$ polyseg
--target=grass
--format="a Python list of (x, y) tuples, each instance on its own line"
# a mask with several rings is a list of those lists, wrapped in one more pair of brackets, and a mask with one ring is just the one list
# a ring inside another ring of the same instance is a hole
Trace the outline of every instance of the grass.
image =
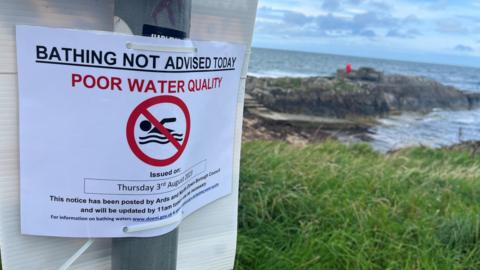
[(336, 92), (354, 92), (359, 90), (359, 87), (352, 83), (342, 80), (336, 80), (333, 85), (332, 89)]
[(265, 269), (383, 269), (480, 269), (480, 157), (473, 158), (469, 152), (420, 148), (409, 149), (388, 155), (378, 154), (365, 145), (345, 146), (335, 142), (299, 147), (277, 142), (252, 142), (244, 144), (242, 152), (238, 247), (235, 269), (240, 270)]
[(278, 78), (271, 82), (273, 86), (275, 86), (287, 89), (288, 88), (293, 89), (297, 89), (301, 88), (302, 84), (302, 78), (290, 77), (280, 77), (282, 78)]

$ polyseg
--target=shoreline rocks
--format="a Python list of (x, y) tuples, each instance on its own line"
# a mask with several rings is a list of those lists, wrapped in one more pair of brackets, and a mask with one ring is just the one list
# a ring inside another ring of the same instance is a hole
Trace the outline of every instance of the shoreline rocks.
[(349, 75), (339, 69), (336, 77), (278, 78), (265, 78), (247, 77), (246, 93), (267, 109), (281, 113), (340, 118), (379, 117), (406, 112), (428, 113), (437, 108), (451, 110), (467, 110), (480, 107), (480, 94), (464, 92), (451, 86), (446, 86), (435, 81), (421, 77), (414, 77), (399, 75), (387, 75), (370, 68), (363, 68), (352, 71)]

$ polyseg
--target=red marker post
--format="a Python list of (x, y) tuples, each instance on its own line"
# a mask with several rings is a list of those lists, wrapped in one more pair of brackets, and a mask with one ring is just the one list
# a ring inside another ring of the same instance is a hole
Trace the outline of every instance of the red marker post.
[(347, 74), (350, 74), (352, 71), (352, 65), (350, 64), (346, 64), (346, 68), (345, 69)]

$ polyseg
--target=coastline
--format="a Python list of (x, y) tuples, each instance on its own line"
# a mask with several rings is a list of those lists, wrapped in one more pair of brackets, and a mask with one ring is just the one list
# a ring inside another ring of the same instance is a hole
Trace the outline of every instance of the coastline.
[[(398, 117), (407, 118), (410, 114), (414, 120), (426, 118), (441, 111), (456, 113), (471, 113), (473, 109), (480, 107), (480, 94), (460, 90), (423, 77), (398, 75), (386, 75), (371, 68), (360, 68), (347, 75), (343, 70), (338, 70), (336, 76), (296, 77), (248, 77), (246, 91), (244, 134), (244, 140), (267, 139), (285, 140), (289, 142), (304, 144), (333, 138), (346, 143), (365, 142), (373, 142), (375, 147), (376, 133), (389, 127), (384, 124), (387, 120), (394, 123)], [(464, 140), (476, 139), (468, 134)], [(380, 150), (384, 152), (394, 149), (384, 148)], [(458, 142), (463, 140), (460, 136)]]

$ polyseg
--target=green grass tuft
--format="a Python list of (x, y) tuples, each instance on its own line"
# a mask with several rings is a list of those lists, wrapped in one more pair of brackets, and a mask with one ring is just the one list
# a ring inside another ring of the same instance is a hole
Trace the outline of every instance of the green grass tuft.
[(271, 82), (273, 86), (282, 87), (280, 88), (289, 89), (300, 89), (302, 85), (302, 78), (290, 77), (283, 77), (275, 79)]
[(242, 152), (239, 217), (238, 251), (235, 269), (240, 270), (265, 269), (380, 269), (480, 269), (480, 158), (474, 158), (467, 152), (421, 148), (406, 149), (389, 155), (378, 154), (366, 145), (345, 146), (336, 142), (329, 142), (301, 147), (275, 142), (252, 142), (244, 144)]
[(333, 87), (332, 89), (336, 92), (354, 92), (360, 90), (359, 87), (354, 84), (344, 80), (336, 80), (333, 85)]

